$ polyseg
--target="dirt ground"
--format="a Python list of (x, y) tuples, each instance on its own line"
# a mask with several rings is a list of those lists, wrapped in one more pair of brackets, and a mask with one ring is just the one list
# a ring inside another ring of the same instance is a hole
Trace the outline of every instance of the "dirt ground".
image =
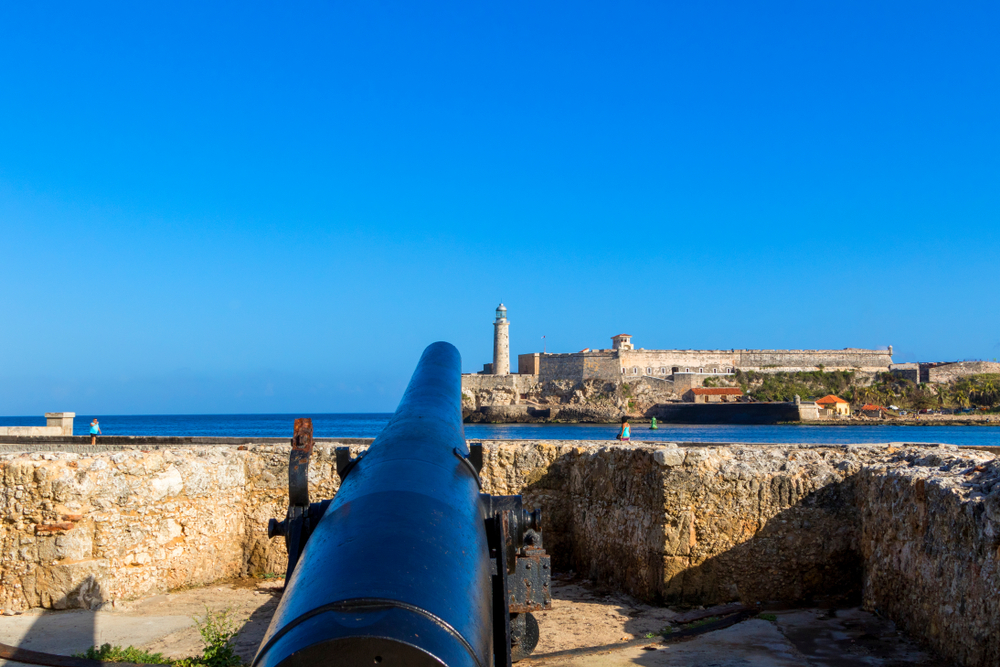
[[(557, 576), (553, 582), (553, 609), (537, 613), (541, 639), (532, 657), (517, 664), (521, 667), (578, 667), (631, 665), (705, 667), (843, 667), (860, 665), (899, 667), (904, 665), (941, 666), (948, 664), (934, 658), (896, 630), (892, 623), (857, 609), (808, 609), (772, 610), (773, 619), (751, 618), (731, 627), (667, 644), (659, 634), (681, 611), (642, 604), (626, 596), (612, 594), (571, 576)], [(238, 652), (247, 662), (251, 661), (281, 596), (281, 580), (243, 580), (201, 588), (182, 590), (116, 606), (108, 611), (31, 612), (0, 618), (0, 641), (24, 648), (67, 655), (104, 643), (135, 646), (176, 658), (200, 654), (203, 644), (191, 618), (203, 616), (206, 609), (218, 611), (229, 608), (229, 615), (242, 626), (236, 642)], [(0, 667), (15, 667), (18, 663), (0, 661)]]

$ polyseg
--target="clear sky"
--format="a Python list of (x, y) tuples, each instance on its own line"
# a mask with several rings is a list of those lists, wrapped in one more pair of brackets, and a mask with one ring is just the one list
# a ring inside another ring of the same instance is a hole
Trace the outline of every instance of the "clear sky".
[(1000, 357), (1000, 38), (1000, 2), (398, 2), (372, 1), (331, 3), (4, 3), (0, 8), (0, 415), (31, 415), (58, 409), (95, 414), (393, 411), (423, 346), (441, 338), (459, 346), (467, 372), (491, 360), (493, 309), (502, 298), (510, 310), (512, 353), (563, 351), (610, 346), (610, 336), (626, 331), (645, 348), (826, 348), (894, 346), (897, 361)]

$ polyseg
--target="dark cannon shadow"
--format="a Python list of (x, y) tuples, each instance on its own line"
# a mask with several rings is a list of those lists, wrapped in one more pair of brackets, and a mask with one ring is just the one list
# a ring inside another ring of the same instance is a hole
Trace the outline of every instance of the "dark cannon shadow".
[(262, 593), (268, 595), (268, 600), (252, 612), (239, 631), (234, 640), (235, 651), (248, 665), (255, 655), (260, 645), (283, 593), (284, 588), (275, 588), (273, 589), (257, 589)]

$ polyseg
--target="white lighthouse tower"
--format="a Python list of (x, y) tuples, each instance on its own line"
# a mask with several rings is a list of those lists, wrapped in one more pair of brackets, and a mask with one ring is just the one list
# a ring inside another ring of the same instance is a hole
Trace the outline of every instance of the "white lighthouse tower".
[(495, 375), (510, 375), (509, 339), (508, 327), (509, 323), (507, 316), (506, 307), (501, 303), (496, 310), (496, 316), (495, 323), (493, 361), (492, 370)]

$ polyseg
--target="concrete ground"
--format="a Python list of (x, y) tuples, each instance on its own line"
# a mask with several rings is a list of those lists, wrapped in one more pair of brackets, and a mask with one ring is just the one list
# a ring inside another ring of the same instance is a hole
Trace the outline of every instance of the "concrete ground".
[[(674, 643), (663, 643), (657, 634), (678, 612), (637, 602), (625, 596), (603, 593), (585, 581), (564, 578), (553, 581), (553, 610), (537, 613), (542, 638), (532, 657), (518, 664), (522, 667), (614, 667), (626, 665), (704, 667), (869, 667), (942, 666), (948, 664), (925, 652), (895, 629), (892, 623), (858, 609), (798, 609), (772, 612), (777, 621), (753, 618), (724, 629)], [(131, 645), (176, 658), (199, 654), (203, 645), (191, 617), (204, 615), (205, 609), (226, 610), (243, 627), (236, 642), (239, 654), (249, 662), (257, 648), (280, 597), (280, 581), (249, 580), (185, 590), (124, 604), (107, 611), (32, 612), (0, 618), (0, 642), (33, 650), (69, 655), (103, 643)], [(0, 667), (14, 667), (20, 664), (0, 660)]]

